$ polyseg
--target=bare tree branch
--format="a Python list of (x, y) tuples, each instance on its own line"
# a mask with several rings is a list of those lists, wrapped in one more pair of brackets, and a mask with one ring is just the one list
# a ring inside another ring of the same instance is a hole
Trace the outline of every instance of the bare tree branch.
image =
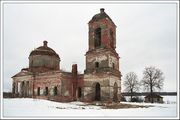
[(124, 84), (125, 88), (125, 92), (126, 91), (131, 93), (131, 102), (132, 100), (133, 93), (139, 91), (140, 82), (139, 84), (138, 79), (138, 78), (136, 74), (133, 72), (129, 72), (131, 73), (126, 74)]
[[(150, 92), (152, 95), (153, 91), (160, 90), (163, 88), (163, 84), (164, 80), (163, 72), (161, 70), (154, 67), (147, 67), (143, 72), (143, 77), (141, 81), (142, 86), (143, 84), (144, 90), (148, 90), (149, 91), (150, 89)], [(153, 102), (153, 98), (152, 101), (150, 102)]]

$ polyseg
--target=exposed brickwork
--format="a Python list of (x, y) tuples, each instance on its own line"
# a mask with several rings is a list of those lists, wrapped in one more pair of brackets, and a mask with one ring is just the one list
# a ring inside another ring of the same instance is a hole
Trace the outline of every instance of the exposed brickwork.
[(29, 67), (30, 71), (35, 72), (39, 72), (41, 71), (44, 72), (49, 70), (47, 69), (52, 70), (59, 70), (60, 66), (59, 67), (60, 58), (59, 56), (54, 50), (47, 46), (48, 41), (44, 41), (43, 44), (44, 45), (37, 48), (30, 53), (29, 60)]
[(76, 100), (85, 101), (93, 101), (98, 100), (111, 102), (120, 100), (121, 92), (121, 73), (119, 69), (119, 56), (116, 52), (116, 26), (109, 16), (104, 12), (104, 9), (101, 9), (99, 14), (97, 14), (90, 20), (89, 25), (89, 49), (86, 53), (86, 67), (83, 74), (78, 74), (78, 68), (77, 64), (72, 64), (72, 72), (65, 72), (60, 69), (60, 58), (58, 54), (52, 49), (48, 46), (47, 41), (44, 41), (43, 46), (41, 46), (32, 51), (29, 56), (29, 68), (24, 68), (18, 73), (12, 77), (13, 79), (12, 87), (13, 97), (28, 97), (44, 99), (67, 102)]
[[(89, 23), (89, 49), (86, 54), (86, 67), (84, 77), (84, 99), (94, 101), (94, 100), (111, 101), (120, 101), (119, 97), (121, 94), (121, 74), (119, 70), (119, 57), (115, 50), (116, 46), (116, 26), (109, 16), (104, 12), (104, 9), (101, 9), (99, 14), (96, 14)], [(100, 32), (98, 31), (101, 30)], [(100, 94), (99, 92), (100, 89)]]

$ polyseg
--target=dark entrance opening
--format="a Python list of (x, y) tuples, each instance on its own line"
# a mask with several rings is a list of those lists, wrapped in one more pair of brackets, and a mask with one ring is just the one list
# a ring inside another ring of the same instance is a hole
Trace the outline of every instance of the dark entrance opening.
[(45, 94), (47, 97), (48, 93), (48, 87), (46, 87), (45, 90)]
[(95, 62), (95, 67), (98, 68), (99, 68), (99, 62)]
[(57, 87), (54, 87), (54, 96), (58, 95), (57, 94)]
[(40, 95), (40, 87), (38, 87), (37, 94), (39, 97)]
[(100, 101), (101, 100), (100, 91), (101, 93), (100, 85), (98, 82), (95, 87), (95, 100)]
[(81, 98), (81, 88), (79, 86), (78, 91), (78, 98)]

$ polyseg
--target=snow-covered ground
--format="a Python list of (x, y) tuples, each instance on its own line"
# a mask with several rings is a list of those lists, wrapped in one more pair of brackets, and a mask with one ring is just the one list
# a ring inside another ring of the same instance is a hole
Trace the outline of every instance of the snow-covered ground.
[(171, 104), (172, 104), (176, 103), (177, 99), (177, 96), (162, 96), (163, 98), (164, 103)]
[(116, 109), (103, 109), (99, 106), (87, 105), (86, 104), (81, 102), (77, 102), (63, 103), (37, 99), (23, 98), (15, 98), (13, 99), (3, 99), (3, 109), (2, 114), (4, 118), (30, 118), (34, 117), (41, 118), (55, 118), (68, 117), (72, 118), (77, 117), (86, 117), (90, 118), (94, 117), (101, 118), (156, 118), (154, 117), (161, 118), (176, 118), (177, 116), (177, 104), (174, 102), (170, 104), (164, 103), (166, 104), (157, 104), (143, 103), (139, 103), (121, 102), (127, 104), (149, 105), (153, 105), (155, 107), (141, 108), (136, 108)]

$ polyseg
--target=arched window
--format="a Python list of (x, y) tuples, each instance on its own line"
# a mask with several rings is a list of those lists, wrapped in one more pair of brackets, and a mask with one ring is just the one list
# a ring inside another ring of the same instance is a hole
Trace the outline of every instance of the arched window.
[(54, 87), (54, 95), (57, 95), (57, 87)]
[(112, 68), (114, 69), (115, 68), (115, 64), (113, 62), (112, 64)]
[(48, 87), (46, 87), (45, 90), (45, 94), (47, 97), (48, 93)]
[(99, 68), (99, 62), (95, 62), (95, 68)]
[(94, 43), (96, 49), (98, 47), (101, 46), (101, 28), (97, 28), (95, 31), (95, 45)]

